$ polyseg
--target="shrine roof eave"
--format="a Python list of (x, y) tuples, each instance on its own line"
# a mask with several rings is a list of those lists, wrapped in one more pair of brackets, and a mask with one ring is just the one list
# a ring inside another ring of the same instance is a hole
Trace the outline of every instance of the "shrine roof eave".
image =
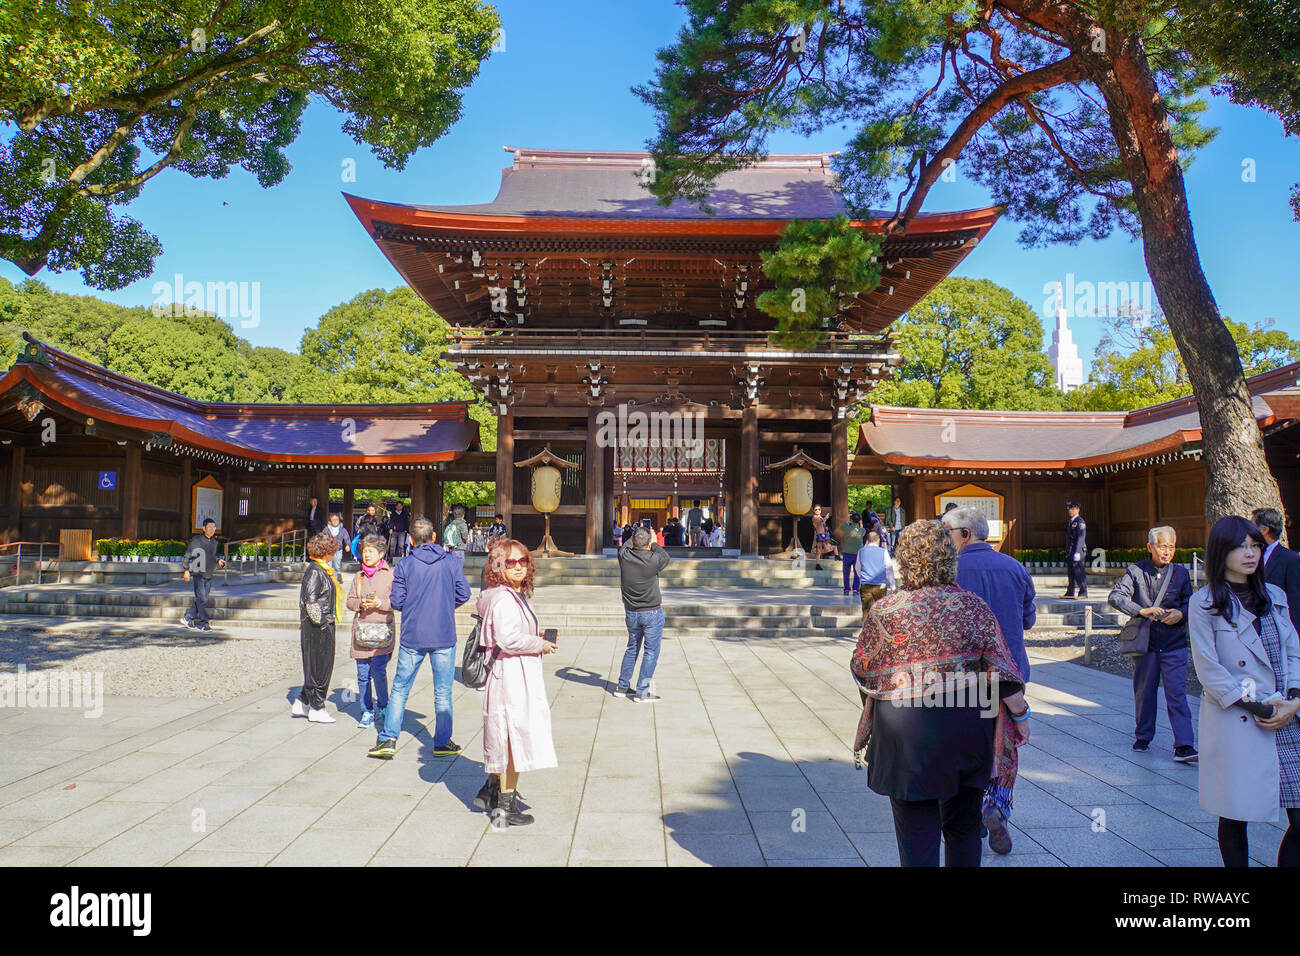
[[(378, 223), (467, 237), (532, 236), (649, 236), (709, 238), (743, 238), (774, 239), (793, 219), (789, 218), (720, 218), (703, 215), (699, 218), (628, 218), (581, 216), (509, 215), (463, 213), (367, 199), (345, 193), (345, 199), (370, 236), (375, 237)], [(902, 235), (913, 236), (976, 230), (976, 238), (982, 239), (1002, 213), (1002, 206), (993, 206), (973, 209), (919, 214), (909, 221)], [(882, 218), (851, 220), (854, 226), (868, 232), (881, 232), (887, 220)]]

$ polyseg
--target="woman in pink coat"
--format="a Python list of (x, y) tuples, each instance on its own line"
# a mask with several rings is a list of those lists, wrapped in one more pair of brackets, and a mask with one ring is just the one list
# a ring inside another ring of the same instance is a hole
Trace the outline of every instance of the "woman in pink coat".
[(484, 588), (476, 605), (481, 618), (480, 641), (488, 656), (489, 676), (484, 691), (484, 768), (490, 776), (474, 802), (491, 812), (491, 825), (496, 830), (533, 823), (533, 816), (520, 812), (517, 788), (519, 773), (558, 766), (551, 734), (551, 721), (540, 656), (555, 652), (556, 645), (541, 638), (537, 618), (526, 600), (533, 594), (535, 570), (527, 548), (517, 540), (497, 537), (489, 547)]

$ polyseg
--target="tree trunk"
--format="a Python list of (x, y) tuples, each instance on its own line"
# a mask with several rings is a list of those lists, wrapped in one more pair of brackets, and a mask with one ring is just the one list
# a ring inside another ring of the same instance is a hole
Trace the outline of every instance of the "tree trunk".
[(1207, 473), (1205, 508), (1209, 524), (1230, 513), (1248, 517), (1254, 508), (1282, 508), (1278, 486), (1269, 470), (1237, 347), (1223, 321), (1199, 260), (1181, 167), (1165, 111), (1140, 43), (1135, 38), (1112, 35), (1110, 62), (1093, 77), (1106, 99), (1112, 128), (1131, 181), (1142, 228), (1145, 262), (1184, 364), (1199, 407), (1204, 461)]

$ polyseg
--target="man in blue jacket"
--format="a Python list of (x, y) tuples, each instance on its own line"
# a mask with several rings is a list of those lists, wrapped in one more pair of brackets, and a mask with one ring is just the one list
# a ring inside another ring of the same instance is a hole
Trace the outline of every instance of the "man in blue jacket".
[[(975, 509), (958, 507), (942, 516), (958, 551), (957, 585), (983, 598), (993, 612), (1008, 648), (1018, 667), (1022, 681), (1028, 687), (1030, 667), (1024, 641), (1024, 632), (1036, 623), (1035, 589), (1031, 577), (1020, 562), (996, 551), (987, 543), (988, 523), (983, 513)], [(1006, 825), (1010, 813), (1011, 793), (1000, 794), (992, 783), (984, 798), (982, 821), (988, 832), (990, 848), (1001, 855), (1011, 851), (1011, 837)]]
[(451, 740), (453, 722), (452, 695), (455, 671), (456, 634), (455, 609), (469, 599), (472, 591), (463, 571), (463, 564), (434, 542), (434, 525), (426, 518), (420, 517), (411, 522), (410, 533), (413, 550), (395, 566), (390, 602), (393, 609), (401, 613), (396, 673), (389, 697), (389, 704), (375, 745), (367, 755), (388, 760), (394, 756), (409, 692), (424, 657), (430, 657), (433, 670), (435, 726), (434, 737), (434, 757), (446, 757), (458, 755), (462, 748)]

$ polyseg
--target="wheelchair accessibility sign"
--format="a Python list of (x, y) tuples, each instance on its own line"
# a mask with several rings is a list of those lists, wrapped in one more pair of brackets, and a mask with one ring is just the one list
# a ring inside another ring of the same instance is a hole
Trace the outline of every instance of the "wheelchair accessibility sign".
[(116, 490), (117, 482), (117, 471), (102, 471), (98, 473), (98, 488), (101, 490)]

